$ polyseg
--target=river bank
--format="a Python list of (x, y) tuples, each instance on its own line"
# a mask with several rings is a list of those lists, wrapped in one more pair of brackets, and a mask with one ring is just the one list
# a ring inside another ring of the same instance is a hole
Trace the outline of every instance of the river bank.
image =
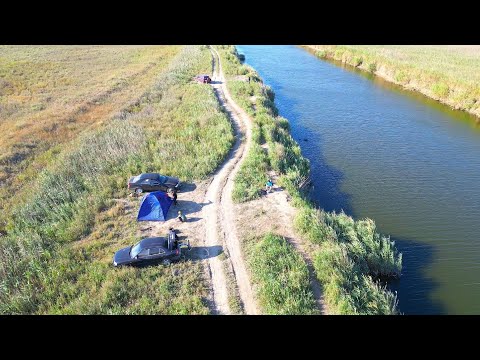
[[(253, 143), (245, 161), (235, 179), (234, 198), (240, 206), (260, 197), (259, 191), (270, 174), (276, 174), (278, 185), (288, 192), (288, 203), (281, 206), (294, 206), (290, 223), (295, 219), (295, 237), (299, 238), (307, 245), (316, 276), (323, 286), (323, 298), (331, 314), (398, 314), (396, 296), (376, 281), (381, 276), (399, 276), (401, 271), (401, 256), (396, 249), (393, 242), (377, 233), (373, 220), (356, 220), (344, 214), (327, 213), (317, 208), (310, 200), (308, 195), (309, 161), (302, 156), (300, 147), (290, 134), (290, 126), (287, 120), (279, 116), (275, 103), (275, 95), (271, 88), (265, 85), (259, 75), (253, 68), (240, 64), (234, 47), (221, 47), (221, 53), (226, 73), (231, 79), (227, 84), (234, 100), (253, 118)], [(308, 313), (311, 309), (311, 302), (306, 299), (305, 292), (298, 291), (298, 303), (304, 304), (303, 312)], [(264, 303), (275, 303), (275, 294), (262, 292)], [(264, 264), (256, 264), (252, 261), (250, 272), (258, 271), (264, 273)], [(262, 283), (260, 278), (260, 282), (255, 285), (259, 288), (269, 285), (272, 289), (271, 283)], [(282, 278), (268, 279), (282, 284)], [(264, 234), (264, 229), (260, 229), (260, 235)]]
[(301, 45), (306, 49), (313, 52), (317, 57), (332, 59), (376, 75), (388, 81), (401, 86), (409, 90), (416, 91), (455, 109), (465, 111), (478, 117), (476, 122), (480, 122), (480, 80), (474, 75), (480, 73), (480, 49), (474, 46), (444, 47), (424, 46), (420, 47), (410, 46), (351, 46), (329, 45)]
[(246, 60), (275, 91), (275, 102), (280, 114), (289, 119), (291, 136), (302, 146), (302, 155), (310, 160), (310, 171), (313, 187), (310, 194), (314, 201), (327, 211), (345, 212), (356, 219), (373, 218), (380, 233), (389, 234), (403, 256), (401, 280), (391, 282), (391, 289), (398, 292), (400, 310), (406, 314), (474, 314), (480, 311), (478, 296), (480, 288), (478, 284), (480, 248), (477, 231), (477, 220), (480, 215), (480, 126), (476, 124), (472, 115), (449, 107), (414, 91), (408, 91), (379, 77), (338, 62), (321, 60), (313, 54), (298, 46), (260, 46), (238, 45), (238, 51), (245, 54)]

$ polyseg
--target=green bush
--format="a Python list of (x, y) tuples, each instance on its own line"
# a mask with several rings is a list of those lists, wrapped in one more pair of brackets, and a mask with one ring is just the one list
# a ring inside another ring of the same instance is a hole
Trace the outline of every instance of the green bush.
[(441, 98), (446, 98), (449, 94), (449, 88), (447, 84), (441, 82), (437, 82), (432, 85), (431, 90), (436, 97)]
[(354, 56), (353, 62), (353, 66), (357, 67), (361, 65), (362, 65), (363, 61), (363, 58), (360, 56), (356, 56), (355, 58)]
[(252, 280), (256, 285), (259, 302), (261, 306), (266, 314), (312, 314), (316, 313), (315, 301), (309, 285), (309, 276), (307, 267), (303, 259), (288, 242), (285, 238), (272, 234), (268, 234), (260, 239), (252, 239), (248, 242), (246, 253), (247, 262), (252, 273)]
[(327, 242), (314, 254), (314, 265), (318, 278), (322, 282), (324, 290), (324, 295), (329, 307), (335, 309), (337, 314), (354, 315), (393, 315), (398, 314), (397, 305), (398, 303), (396, 295), (389, 291), (377, 281), (374, 281), (371, 276), (363, 274), (362, 271), (354, 261), (349, 257), (347, 248), (345, 244), (339, 243)]
[(395, 70), (394, 80), (402, 84), (408, 83), (409, 79), (408, 75), (407, 74), (404, 70), (397, 70), (396, 72)]

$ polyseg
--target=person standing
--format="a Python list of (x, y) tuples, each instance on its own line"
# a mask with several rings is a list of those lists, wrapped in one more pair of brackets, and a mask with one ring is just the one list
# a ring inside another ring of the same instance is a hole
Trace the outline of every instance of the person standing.
[[(170, 250), (176, 249), (178, 246), (178, 236), (176, 233), (176, 232), (173, 227), (170, 227), (169, 230), (168, 236), (169, 246), (169, 250)], [(171, 249), (170, 248), (170, 243), (172, 247)]]
[(266, 183), (265, 185), (266, 187), (266, 192), (267, 194), (272, 190), (273, 184), (272, 180), (269, 178)]
[(177, 193), (175, 189), (173, 189), (169, 188), (167, 191), (167, 196), (170, 197), (173, 201), (173, 203), (176, 207), (177, 203)]
[(174, 188), (172, 196), (173, 199), (173, 203), (176, 207), (177, 203), (177, 192)]

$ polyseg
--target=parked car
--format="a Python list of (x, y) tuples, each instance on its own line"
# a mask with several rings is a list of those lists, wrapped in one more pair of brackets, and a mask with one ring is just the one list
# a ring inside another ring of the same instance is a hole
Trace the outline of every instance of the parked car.
[(152, 237), (143, 239), (135, 245), (124, 248), (116, 252), (113, 259), (113, 264), (115, 267), (127, 265), (139, 266), (160, 263), (164, 265), (168, 265), (174, 261), (178, 261), (183, 255), (184, 257), (186, 251), (191, 249), (189, 241), (178, 240), (177, 242), (164, 237)]
[(209, 75), (198, 75), (193, 79), (196, 81), (202, 83), (211, 83), (211, 79)]
[(176, 190), (178, 193), (180, 186), (180, 182), (178, 178), (174, 177), (166, 176), (156, 173), (144, 173), (137, 176), (131, 177), (128, 182), (128, 189), (135, 192), (139, 194), (143, 192), (160, 191), (168, 191), (169, 189)]

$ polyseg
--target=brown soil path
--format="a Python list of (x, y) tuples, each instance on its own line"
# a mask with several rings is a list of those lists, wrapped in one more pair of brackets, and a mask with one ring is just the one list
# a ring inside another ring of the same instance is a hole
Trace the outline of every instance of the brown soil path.
[[(310, 256), (309, 246), (296, 236), (292, 224), (296, 210), (289, 202), (288, 194), (283, 191), (278, 191), (256, 200), (241, 204), (234, 204), (232, 198), (233, 180), (246, 156), (251, 143), (251, 119), (232, 99), (227, 88), (218, 53), (211, 46), (213, 72), (212, 85), (219, 102), (231, 119), (236, 138), (234, 145), (223, 163), (209, 180), (193, 185), (190, 191), (178, 193), (178, 205), (169, 212), (169, 218), (165, 222), (145, 223), (140, 230), (144, 236), (164, 236), (171, 225), (179, 230), (180, 234), (189, 238), (194, 249), (192, 258), (206, 263), (207, 276), (211, 278), (210, 305), (212, 313), (224, 315), (232, 313), (229, 304), (228, 276), (225, 272), (225, 264), (232, 269), (244, 314), (260, 314), (241, 249), (241, 241), (249, 231), (264, 232), (272, 230), (287, 238), (304, 258), (308, 265), (313, 292), (321, 313), (326, 313), (320, 285), (315, 277)], [(188, 223), (179, 223), (175, 218), (177, 210), (182, 210), (187, 216)], [(272, 211), (277, 215), (273, 221), (269, 215)]]
[[(251, 121), (247, 114), (234, 102), (229, 93), (223, 73), (219, 56), (216, 50), (211, 47), (213, 56), (217, 65), (213, 81), (213, 87), (220, 103), (226, 111), (231, 119), (237, 135), (237, 140), (233, 152), (233, 157), (227, 162), (223, 168), (224, 172), (221, 177), (219, 186), (216, 191), (220, 201), (218, 205), (218, 218), (220, 221), (220, 234), (223, 239), (231, 261), (240, 297), (246, 314), (257, 314), (259, 313), (255, 300), (248, 273), (246, 268), (241, 250), (241, 246), (234, 220), (235, 218), (234, 206), (232, 198), (232, 193), (234, 178), (246, 156), (247, 150), (250, 146), (251, 140)], [(243, 135), (243, 139), (238, 138), (240, 134)]]

